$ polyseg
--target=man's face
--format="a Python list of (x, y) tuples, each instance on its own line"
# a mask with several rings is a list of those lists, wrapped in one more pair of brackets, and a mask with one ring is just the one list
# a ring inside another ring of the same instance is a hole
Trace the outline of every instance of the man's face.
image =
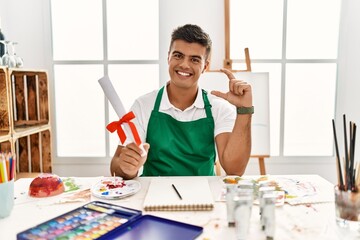
[(185, 41), (181, 40), (175, 40), (172, 45), (168, 55), (169, 74), (171, 79), (171, 83), (172, 83), (179, 87), (186, 88), (197, 86), (197, 82), (200, 76), (205, 70), (208, 65), (208, 61), (206, 59), (206, 47), (203, 46), (197, 43), (189, 43)]

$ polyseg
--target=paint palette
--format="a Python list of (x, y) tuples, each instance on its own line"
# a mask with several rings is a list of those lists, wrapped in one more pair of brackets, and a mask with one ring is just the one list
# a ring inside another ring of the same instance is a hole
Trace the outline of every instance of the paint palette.
[(96, 197), (106, 199), (118, 199), (122, 198), (127, 197), (136, 193), (141, 189), (141, 183), (135, 180), (128, 180), (126, 181), (119, 177), (107, 177), (109, 178), (104, 178), (94, 185), (91, 189), (92, 194)]
[(17, 239), (97, 239), (102, 237), (114, 230), (114, 229), (126, 224), (129, 220), (142, 213), (138, 211), (118, 206), (113, 206), (100, 202), (90, 202), (82, 207), (69, 212), (27, 230), (17, 235)]
[(67, 239), (71, 240), (86, 239), (94, 239), (103, 240), (110, 239), (135, 240), (152, 239), (160, 240), (177, 239), (180, 235), (182, 240), (193, 240), (202, 233), (203, 227), (193, 225), (150, 215), (142, 215), (141, 211), (99, 201), (95, 201), (85, 204), (85, 205), (35, 226), (17, 234), (17, 240), (44, 239)]

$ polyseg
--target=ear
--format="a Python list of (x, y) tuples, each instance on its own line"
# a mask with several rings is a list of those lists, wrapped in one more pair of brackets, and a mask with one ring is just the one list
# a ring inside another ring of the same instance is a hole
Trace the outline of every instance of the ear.
[(202, 72), (203, 73), (208, 70), (208, 69), (210, 65), (210, 61), (208, 59), (205, 63), (204, 68)]

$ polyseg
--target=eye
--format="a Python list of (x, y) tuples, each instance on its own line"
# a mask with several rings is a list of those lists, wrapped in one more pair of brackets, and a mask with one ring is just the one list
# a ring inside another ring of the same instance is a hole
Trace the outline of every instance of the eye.
[(200, 63), (201, 61), (201, 59), (197, 58), (193, 58), (191, 59), (193, 63)]
[(174, 58), (178, 60), (182, 58), (182, 54), (178, 53), (174, 53), (173, 56)]

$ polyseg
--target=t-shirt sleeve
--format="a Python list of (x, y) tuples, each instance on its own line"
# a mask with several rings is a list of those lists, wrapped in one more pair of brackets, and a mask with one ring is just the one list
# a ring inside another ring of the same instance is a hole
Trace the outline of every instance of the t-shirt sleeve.
[(228, 132), (232, 132), (235, 123), (236, 117), (236, 109), (233, 105), (222, 99), (214, 99), (213, 105), (215, 108), (213, 112), (213, 116), (215, 124), (215, 130), (214, 135), (216, 136), (221, 133)]

